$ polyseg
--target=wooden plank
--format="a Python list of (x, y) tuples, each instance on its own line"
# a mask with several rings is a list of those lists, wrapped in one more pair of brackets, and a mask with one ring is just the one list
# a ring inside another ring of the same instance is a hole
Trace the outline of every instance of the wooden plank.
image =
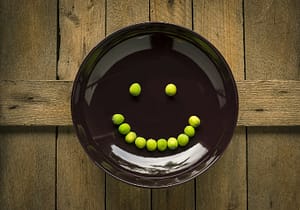
[(300, 85), (299, 87), (300, 81), (284, 81), (275, 80), (271, 81), (248, 81), (242, 82), (238, 84), (239, 93), (241, 93), (239, 98), (240, 114), (238, 123), (242, 125), (249, 126), (269, 126), (287, 125), (291, 126), (300, 124)]
[(132, 209), (151, 210), (150, 190), (142, 188), (129, 185), (120, 181), (118, 181), (114, 178), (110, 176), (107, 175), (107, 180), (106, 185), (107, 183), (107, 189), (106, 193), (107, 197), (107, 203), (106, 210), (116, 210), (122, 209), (134, 210)]
[[(256, 209), (275, 210), (283, 209), (300, 210), (300, 166), (299, 162), (300, 154), (300, 127), (293, 127), (287, 128), (275, 127), (273, 128), (248, 128), (248, 174), (248, 204), (249, 210)], [(300, 57), (300, 5), (298, 0), (283, 1), (271, 1), (267, 0), (259, 1), (251, 1), (245, 1), (246, 66), (247, 79), (300, 79), (299, 69)], [(256, 69), (262, 67), (261, 72)], [(298, 94), (294, 99), (300, 98)]]
[(194, 17), (194, 30), (206, 38), (221, 51), (222, 55), (223, 55), (230, 66), (233, 72), (234, 76), (236, 80), (240, 81), (244, 79), (243, 40), (243, 19), (242, 15), (243, 11), (242, 4), (242, 0), (231, 0), (227, 1), (217, 0), (211, 1), (207, 0), (203, 1), (199, 0), (194, 0), (193, 4), (194, 12), (193, 11)]
[(113, 32), (129, 25), (149, 21), (149, 4), (147, 1), (133, 0), (108, 0), (107, 3), (107, 35), (111, 34)]
[(300, 4), (298, 0), (278, 1), (265, 0), (259, 1), (249, 0), (251, 1), (245, 1), (245, 39), (246, 67), (247, 79), (259, 79), (264, 80), (269, 79), (278, 79), (282, 80), (286, 79), (295, 80), (299, 80), (300, 72), (299, 64), (300, 56), (300, 38), (299, 34), (300, 28)]
[(87, 1), (77, 0), (60, 0), (60, 5), (59, 12), (60, 16), (59, 20), (60, 26), (60, 41), (58, 71), (58, 76), (60, 80), (74, 80), (76, 74), (78, 70), (80, 65), (87, 54), (93, 47), (105, 37), (105, 0), (96, 0), (98, 1), (91, 0)]
[[(30, 209), (34, 210), (45, 209), (53, 210), (55, 207), (55, 128), (4, 127), (0, 127), (0, 134), (0, 208), (7, 210)], [(0, 6), (0, 79), (55, 79), (56, 57), (56, 18), (57, 10), (55, 1), (31, 0), (26, 1), (8, 0), (2, 0)]]
[(300, 195), (299, 191), (300, 181), (299, 177), (300, 171), (299, 163), (300, 153), (300, 131), (299, 127), (265, 127), (263, 128), (256, 127), (248, 129), (248, 177), (249, 187), (248, 202), (249, 210), (258, 209), (271, 209), (280, 210), (284, 209), (299, 210), (300, 204)]
[(0, 117), (1, 125), (38, 125), (36, 126), (45, 125), (71, 125), (70, 110), (70, 106), (72, 82), (66, 81), (54, 81), (56, 80), (48, 81), (44, 80), (38, 81), (18, 81), (9, 80), (0, 82), (0, 99), (1, 103), (0, 108)]
[[(0, 125), (4, 126), (19, 125), (23, 125), (28, 126), (33, 125), (37, 126), (46, 125), (72, 125), (70, 109), (70, 98), (72, 86), (72, 81), (0, 81)], [(300, 125), (300, 118), (299, 114), (300, 106), (300, 81), (262, 80), (249, 80), (237, 82), (237, 86), (239, 91), (239, 114), (238, 125), (247, 126), (291, 126)]]
[(58, 131), (57, 158), (57, 208), (62, 210), (69, 209), (75, 210), (79, 209), (92, 210), (105, 209), (105, 173), (95, 165), (83, 150), (78, 140), (74, 130), (72, 128), (64, 127), (59, 127)]
[(159, 0), (150, 0), (150, 21), (166, 22), (175, 24), (180, 25), (184, 27), (192, 29), (192, 23), (193, 25), (192, 16), (192, 1), (190, 0), (184, 0), (180, 1), (172, 0), (165, 1)]
[(235, 132), (230, 144), (224, 153), (223, 157), (214, 164), (208, 171), (201, 175), (196, 179), (197, 188), (196, 192), (197, 198), (196, 202), (197, 209), (206, 209), (210, 210), (225, 209), (246, 209), (246, 163), (245, 156), (246, 152), (245, 139), (245, 128), (241, 127), (237, 127)]
[[(105, 173), (97, 167), (88, 157), (82, 148), (77, 138), (73, 129), (69, 127), (59, 127), (58, 131), (57, 152), (57, 208), (63, 210), (83, 210), (105, 209)], [(100, 41), (105, 37), (105, 0), (93, 1), (73, 0), (75, 1), (65, 0), (60, 0), (59, 4), (60, 18), (59, 17), (61, 39), (58, 72), (59, 79), (64, 79), (73, 80), (79, 68), (79, 66), (89, 51)], [(65, 91), (71, 91), (71, 86), (68, 90), (63, 87), (58, 93), (60, 94)], [(58, 100), (70, 103), (70, 96), (63, 99)], [(71, 115), (64, 115), (69, 121)], [(63, 110), (56, 106), (55, 111)]]
[[(106, 209), (109, 210), (120, 210), (118, 209), (127, 210), (137, 209), (150, 210), (151, 208), (151, 191), (148, 189), (138, 188), (121, 182), (108, 175), (106, 177)], [(108, 0), (107, 3), (107, 23), (106, 21), (107, 29), (107, 35), (121, 28), (135, 23), (144, 22), (149, 20), (149, 6), (148, 1), (132, 0)]]
[[(172, 209), (185, 210), (183, 209), (191, 210), (195, 209), (195, 199), (194, 192), (195, 194), (194, 183), (194, 180), (176, 187), (152, 190), (152, 210), (167, 209)], [(192, 0), (175, 1), (173, 0), (169, 1), (155, 0), (150, 0), (150, 20), (153, 21), (166, 22), (175, 24), (180, 25), (184, 27), (192, 29)]]
[(152, 192), (152, 209), (155, 210), (165, 209), (184, 210), (191, 210), (195, 209), (195, 181), (194, 179), (188, 182), (177, 186), (164, 189), (153, 189)]
[[(197, 209), (211, 209), (215, 210), (220, 209), (247, 209), (246, 198), (246, 147), (245, 128), (238, 128), (235, 132), (231, 143), (221, 159), (217, 162), (215, 166), (208, 171), (203, 176), (199, 176), (196, 180), (196, 192), (197, 198), (196, 203)], [(227, 1), (217, 0), (213, 1), (207, 0), (202, 1), (198, 0), (194, 0), (194, 29), (214, 44), (221, 52), (229, 64), (233, 72), (235, 79), (240, 80), (244, 80), (243, 40), (243, 11), (242, 0), (231, 0)], [(245, 101), (249, 103), (248, 98), (248, 93), (244, 94), (240, 92), (240, 114), (239, 123), (246, 124), (250, 121), (243, 122), (243, 118), (245, 113), (243, 109), (247, 109), (248, 105)], [(247, 91), (239, 84), (238, 91)]]

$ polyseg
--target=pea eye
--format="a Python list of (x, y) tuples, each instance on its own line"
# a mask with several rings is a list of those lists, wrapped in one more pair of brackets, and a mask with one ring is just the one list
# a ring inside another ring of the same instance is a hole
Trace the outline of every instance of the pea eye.
[(129, 93), (133, 96), (139, 96), (141, 92), (141, 85), (138, 83), (134, 83), (130, 85), (129, 89)]
[(165, 90), (166, 95), (170, 96), (174, 96), (177, 92), (177, 88), (175, 84), (169, 83), (171, 84), (166, 85)]

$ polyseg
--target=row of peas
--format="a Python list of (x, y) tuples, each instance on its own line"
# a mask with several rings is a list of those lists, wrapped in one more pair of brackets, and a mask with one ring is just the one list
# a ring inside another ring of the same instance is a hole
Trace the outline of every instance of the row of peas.
[[(131, 84), (129, 88), (129, 92), (132, 96), (136, 97), (140, 95), (142, 90), (141, 85), (138, 83), (135, 83)], [(169, 83), (171, 84), (167, 84), (165, 88), (165, 94), (171, 97), (172, 96), (174, 96), (177, 92), (177, 88), (175, 84)]]
[(171, 150), (175, 150), (178, 146), (178, 145), (183, 147), (187, 145), (189, 143), (189, 139), (195, 135), (195, 128), (197, 128), (200, 124), (200, 118), (194, 115), (194, 116), (189, 117), (188, 121), (189, 125), (186, 126), (183, 133), (179, 134), (177, 138), (173, 137), (168, 138), (167, 140), (163, 138), (161, 138), (156, 141), (156, 140), (151, 138), (147, 140), (143, 137), (139, 136), (133, 131), (131, 131), (131, 126), (127, 123), (123, 121), (125, 121), (125, 117), (121, 114), (115, 114), (112, 116), (112, 120), (113, 124), (117, 125), (119, 133), (125, 136), (125, 141), (128, 143), (135, 143), (136, 147), (140, 149), (142, 149), (146, 147), (148, 151), (154, 151), (157, 149), (160, 151), (165, 151), (167, 148)]

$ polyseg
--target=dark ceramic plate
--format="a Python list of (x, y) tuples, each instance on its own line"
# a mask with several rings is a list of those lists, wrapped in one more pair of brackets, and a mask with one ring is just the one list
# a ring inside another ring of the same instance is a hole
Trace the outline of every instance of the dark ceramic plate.
[[(214, 163), (224, 151), (231, 139), (237, 122), (238, 106), (238, 97), (235, 82), (231, 72), (224, 59), (215, 47), (202, 37), (190, 30), (174, 25), (162, 23), (144, 23), (124, 28), (112, 34), (101, 42), (91, 51), (82, 64), (75, 80), (72, 95), (72, 118), (80, 142), (87, 153), (94, 162), (108, 173), (123, 181), (134, 185), (146, 187), (165, 187), (185, 182), (202, 173)], [(162, 152), (156, 151), (150, 152), (145, 149), (140, 150), (133, 144), (127, 144), (112, 123), (111, 118), (114, 113), (122, 113), (135, 132), (144, 137), (157, 139), (163, 137), (177, 136), (187, 124), (188, 116), (197, 115), (201, 118), (201, 126), (196, 130), (196, 134), (185, 147), (180, 147), (174, 151), (169, 150)], [(142, 94), (137, 98), (133, 98), (127, 90), (132, 82), (139, 82), (142, 87)], [(166, 83), (176, 83), (178, 91), (174, 98), (166, 97), (164, 90)]]

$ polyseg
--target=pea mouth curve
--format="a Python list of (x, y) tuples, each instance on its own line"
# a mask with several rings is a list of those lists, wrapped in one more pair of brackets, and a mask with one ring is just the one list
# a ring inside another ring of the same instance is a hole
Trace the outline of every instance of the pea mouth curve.
[(123, 136), (126, 143), (130, 144), (134, 144), (138, 149), (142, 149), (146, 148), (148, 151), (152, 152), (157, 150), (161, 152), (167, 150), (175, 150), (179, 147), (185, 147), (189, 142), (191, 138), (195, 136), (197, 128), (200, 126), (201, 122), (200, 118), (194, 114), (188, 118), (188, 125), (185, 126), (182, 133), (178, 134), (177, 138), (173, 137), (168, 137), (168, 139), (163, 138), (159, 138), (156, 140), (152, 138), (147, 138), (140, 136), (133, 130), (128, 122), (125, 122), (125, 118), (123, 114), (118, 114), (112, 115), (112, 120), (113, 124), (117, 126), (118, 133)]

